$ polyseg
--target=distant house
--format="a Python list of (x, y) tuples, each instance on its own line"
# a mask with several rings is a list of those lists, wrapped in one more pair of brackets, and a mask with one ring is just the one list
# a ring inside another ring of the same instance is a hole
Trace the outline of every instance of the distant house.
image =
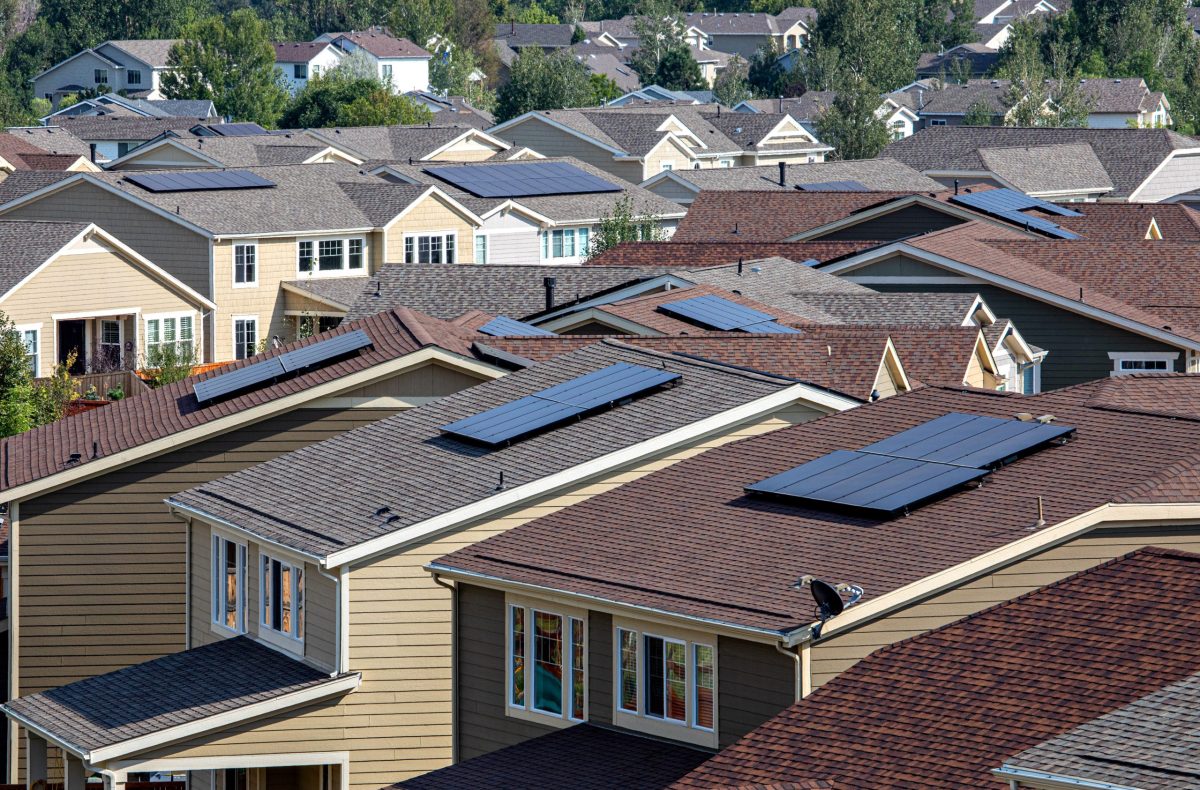
[(57, 119), (55, 127), (27, 128), (13, 131), (25, 136), (36, 145), (44, 147), (43, 142), (55, 137), (60, 149), (69, 137), (74, 140), (74, 147), (93, 161), (102, 164), (119, 158), (147, 142), (167, 133), (192, 135), (188, 130), (210, 124), (210, 118), (177, 116), (157, 117), (114, 115), (82, 115)]
[(365, 160), (347, 151), (327, 143), (304, 131), (282, 133), (237, 135), (233, 136), (197, 136), (168, 134), (134, 149), (124, 156), (106, 164), (105, 170), (122, 171), (250, 167), (263, 165), (347, 163), (359, 166)]
[(590, 74), (598, 74), (611, 80), (619, 89), (627, 93), (637, 91), (641, 86), (640, 77), (617, 52), (598, 51), (602, 48), (593, 48), (588, 51), (577, 51), (572, 48), (575, 59), (585, 67)]
[(686, 106), (652, 105), (530, 112), (492, 128), (489, 132), (548, 156), (572, 156), (636, 184), (666, 170), (732, 167), (783, 162), (801, 163), (822, 161), (831, 148), (821, 143), (795, 119), (785, 114), (751, 114), (724, 112), (712, 105)]
[(712, 92), (707, 90), (679, 91), (671, 90), (658, 85), (648, 85), (628, 92), (624, 95), (610, 101), (606, 106), (615, 107), (621, 107), (629, 105), (662, 103), (667, 104), (692, 105), (708, 104), (712, 103)]
[(329, 71), (340, 63), (345, 53), (343, 49), (327, 41), (297, 42), (274, 43), (275, 61), (290, 92), (294, 95), (306, 87), (309, 80)]
[(685, 15), (686, 24), (703, 32), (706, 46), (717, 51), (740, 55), (746, 61), (753, 57), (760, 48), (771, 45), (776, 51), (785, 52), (800, 48), (807, 39), (817, 14), (815, 9), (806, 7), (788, 7), (776, 15), (758, 12), (696, 12)]
[(78, 153), (52, 153), (14, 134), (4, 133), (0, 135), (0, 180), (15, 172), (22, 171), (54, 171), (95, 172), (101, 169), (86, 156)]
[(108, 93), (94, 98), (84, 99), (62, 108), (40, 119), (41, 123), (51, 125), (58, 119), (70, 117), (111, 115), (116, 116), (158, 118), (175, 117), (208, 118), (214, 119), (218, 118), (213, 101), (206, 100), (136, 99), (114, 93)]
[[(808, 91), (798, 98), (784, 99), (752, 99), (744, 101), (734, 107), (734, 111), (757, 113), (764, 112), (787, 113), (807, 126), (812, 126), (820, 115), (832, 105), (837, 95), (835, 91)], [(875, 114), (887, 126), (891, 140), (899, 140), (912, 134), (917, 127), (918, 119), (907, 96), (901, 93), (883, 95), (881, 103)]]
[(518, 53), (529, 46), (548, 52), (569, 47), (573, 44), (574, 26), (569, 24), (528, 24), (512, 21), (496, 24), (494, 39), (503, 42)]
[(404, 93), (407, 97), (429, 109), (436, 117), (436, 123), (454, 123), (467, 125), (481, 130), (494, 125), (495, 121), (491, 112), (472, 106), (464, 96), (444, 96), (428, 90), (424, 91), (411, 91)]
[(364, 52), (377, 69), (377, 77), (395, 92), (402, 93), (413, 90), (426, 90), (429, 86), (429, 62), (432, 57), (430, 53), (407, 39), (394, 37), (382, 28), (375, 27), (366, 31), (325, 33), (315, 39), (313, 43), (330, 42), (347, 53)]
[(917, 78), (944, 78), (964, 69), (970, 78), (981, 78), (992, 72), (999, 60), (999, 50), (976, 42), (972, 42), (957, 46), (943, 52), (932, 53), (922, 53), (919, 57), (916, 69)]
[(41, 72), (32, 78), (34, 96), (49, 99), (56, 107), (61, 97), (85, 91), (122, 91), (136, 98), (157, 99), (165, 98), (160, 91), (161, 74), (166, 70), (170, 49), (177, 41), (172, 39), (148, 39), (144, 40), (111, 40), (81, 51)]
[(974, 13), (976, 24), (993, 24), (1010, 21), (1037, 14), (1056, 14), (1069, 8), (1070, 2), (1043, 0), (976, 0), (974, 4)]

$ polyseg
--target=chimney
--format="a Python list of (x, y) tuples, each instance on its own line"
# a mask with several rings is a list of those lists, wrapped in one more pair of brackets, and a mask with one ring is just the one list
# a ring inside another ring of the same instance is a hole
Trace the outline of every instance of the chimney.
[(787, 165), (786, 161), (781, 161), (778, 163), (779, 175), (779, 185), (786, 188)]
[(548, 277), (543, 277), (543, 283), (545, 294), (545, 309), (548, 311), (553, 309), (555, 305), (555, 299), (556, 277)]

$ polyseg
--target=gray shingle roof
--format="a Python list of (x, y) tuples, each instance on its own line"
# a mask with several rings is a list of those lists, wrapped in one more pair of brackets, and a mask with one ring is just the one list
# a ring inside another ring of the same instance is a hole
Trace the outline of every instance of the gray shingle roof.
[(111, 40), (104, 43), (112, 46), (152, 67), (163, 67), (167, 65), (171, 48), (179, 40), (175, 39), (138, 39), (134, 40)]
[(86, 157), (90, 157), (90, 148), (88, 144), (68, 130), (57, 126), (8, 128), (7, 132), (37, 146), (50, 153), (72, 154)]
[(306, 63), (332, 45), (331, 42), (321, 41), (313, 41), (311, 42), (281, 42), (273, 44), (276, 62), (285, 63)]
[(183, 133), (195, 125), (208, 122), (207, 117), (174, 116), (156, 118), (110, 115), (102, 116), (80, 116), (55, 119), (58, 125), (85, 142), (108, 141), (147, 141), (156, 137), (165, 132)]
[[(773, 304), (780, 304), (778, 300), (782, 298), (792, 303), (788, 295), (794, 292), (803, 292), (814, 295), (837, 294), (870, 297), (878, 292), (839, 277), (782, 257), (772, 257), (758, 260), (745, 260), (740, 268), (736, 263), (676, 272), (689, 281), (740, 293), (750, 298)], [(823, 323), (840, 323), (836, 318), (827, 314), (814, 315), (804, 312), (798, 313)]]
[(226, 167), (246, 167), (264, 165), (300, 164), (330, 146), (304, 133), (298, 133), (223, 137), (217, 136), (176, 138), (175, 142), (216, 160)]
[(72, 239), (83, 231), (89, 223), (83, 222), (0, 221), (0, 248), (5, 252), (0, 259), (0, 295), (5, 294)]
[(84, 751), (92, 751), (272, 699), (336, 682), (329, 674), (244, 637), (236, 637), (170, 655), (40, 693), (25, 696), (7, 703), (2, 707), (34, 723)]
[[(655, 353), (607, 341), (559, 357), (172, 496), (170, 500), (312, 556), (322, 557), (493, 496), (503, 471), (505, 488), (514, 488), (636, 444), (779, 390), (785, 381)], [(439, 427), (619, 362), (659, 367), (683, 375), (674, 386), (647, 394), (621, 406), (499, 448), (480, 447), (439, 433)], [(299, 478), (306, 481), (303, 497), (297, 497), (293, 486)]]
[(721, 191), (774, 191), (794, 189), (796, 185), (848, 180), (858, 181), (872, 191), (940, 191), (944, 189), (942, 185), (905, 164), (889, 158), (881, 158), (806, 164), (789, 165), (786, 170), (786, 186), (779, 186), (779, 165), (673, 171), (674, 176), (693, 183), (702, 190)]
[(545, 48), (564, 48), (571, 45), (575, 26), (568, 24), (543, 24), (497, 23), (495, 27), (495, 38), (506, 42), (510, 47), (517, 48), (528, 46), (535, 46)]
[(362, 294), (370, 278), (365, 276), (359, 277), (315, 278), (287, 281), (288, 285), (304, 290), (324, 300), (332, 302), (347, 308)]
[(401, 161), (424, 158), (472, 129), (469, 125), (450, 124), (446, 125), (410, 126), (336, 127), (307, 130), (310, 134), (332, 145), (355, 155), (364, 160)]
[(1113, 189), (1112, 181), (1090, 144), (1080, 142), (1045, 146), (1001, 148), (980, 148), (979, 155), (986, 168), (1021, 191), (1032, 193), (1084, 190), (1108, 192)]
[(1003, 115), (1012, 105), (1006, 98), (1010, 87), (1009, 81), (1003, 80), (972, 79), (965, 84), (948, 84), (937, 90), (925, 91), (922, 96), (924, 102), (919, 109), (922, 116), (931, 115), (964, 115), (974, 106), (978, 104), (987, 108), (993, 115)]
[(388, 263), (380, 268), (351, 307), (347, 318), (364, 317), (401, 305), (447, 321), (473, 309), (519, 319), (541, 311), (545, 308), (544, 277), (556, 277), (556, 299), (558, 304), (669, 271), (668, 267), (487, 265), (458, 265)]
[(1097, 157), (1116, 188), (1110, 197), (1128, 197), (1173, 150), (1200, 147), (1200, 141), (1163, 129), (1115, 129), (930, 126), (885, 147), (883, 154), (901, 161), (923, 172), (949, 170), (987, 170), (978, 150), (985, 148), (1056, 145), (1075, 143), (1089, 143)]

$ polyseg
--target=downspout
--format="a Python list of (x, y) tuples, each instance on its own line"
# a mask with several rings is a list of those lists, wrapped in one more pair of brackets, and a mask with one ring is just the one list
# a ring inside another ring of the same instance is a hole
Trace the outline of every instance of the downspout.
[(799, 702), (804, 696), (803, 670), (801, 654), (798, 651), (803, 649), (803, 646), (798, 646), (797, 650), (789, 650), (780, 643), (774, 643), (774, 647), (776, 651), (794, 661), (794, 701)]
[(336, 652), (333, 676), (341, 675), (344, 670), (342, 663), (342, 654), (343, 608), (341, 604), (342, 586), (340, 577), (332, 575), (318, 565), (317, 570), (320, 575), (334, 582), (335, 586), (335, 595), (337, 602), (337, 613), (335, 617), (335, 640)]
[(458, 633), (459, 635), (457, 585), (444, 581), (438, 573), (434, 572), (432, 576), (434, 582), (450, 591), (451, 595), (451, 648), (452, 654), (451, 696), (452, 730), (452, 764), (458, 764), (460, 751), (459, 742), (458, 680), (459, 676), (458, 665)]
[(192, 557), (192, 521), (189, 517), (185, 522), (185, 567), (186, 571), (185, 588), (185, 650), (190, 650), (192, 645), (192, 569), (191, 565)]

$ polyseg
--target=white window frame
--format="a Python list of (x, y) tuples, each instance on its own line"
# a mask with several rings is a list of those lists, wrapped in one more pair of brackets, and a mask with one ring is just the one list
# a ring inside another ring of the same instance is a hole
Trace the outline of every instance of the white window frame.
[[(1169, 373), (1175, 371), (1175, 362), (1179, 357), (1179, 352), (1109, 352), (1108, 357), (1112, 362), (1113, 368), (1110, 372), (1110, 377), (1147, 372), (1156, 372)], [(1128, 362), (1161, 362), (1165, 364), (1165, 368), (1161, 370), (1129, 368), (1122, 367)]]
[(117, 363), (119, 364), (123, 361), (124, 351), (124, 321), (119, 318), (98, 318), (96, 327), (97, 335), (96, 341), (97, 357), (103, 359), (103, 349), (111, 344), (105, 342), (104, 332), (106, 324), (115, 324), (117, 327), (117, 341), (116, 345), (117, 353)]
[[(259, 283), (259, 245), (257, 240), (234, 242), (232, 250), (232, 288), (246, 288), (257, 287)], [(253, 278), (242, 281), (238, 281), (239, 269), (238, 254), (240, 249), (247, 249), (252, 251), (253, 257), (252, 265), (254, 274)]]
[(392, 64), (381, 64), (381, 80), (390, 87), (394, 85), (394, 69)]
[[(541, 232), (541, 248), (542, 260), (568, 263), (579, 262), (586, 259), (591, 240), (591, 226), (568, 226), (570, 227), (549, 228)], [(568, 232), (570, 234), (572, 254), (554, 255), (554, 242), (555, 234), (560, 234), (561, 241), (560, 248), (564, 251), (567, 246), (566, 241)]]
[[(403, 234), (404, 263), (419, 263), (420, 249), (420, 239), (438, 237), (442, 238), (442, 254), (443, 260), (440, 264), (453, 265), (458, 264), (461, 259), (461, 253), (457, 231), (451, 230), (438, 230), (431, 231), (408, 233)], [(453, 260), (444, 260), (448, 257), (447, 252), (450, 244), (453, 248)]]
[[(478, 233), (474, 237), (474, 263), (479, 264), (488, 264), (490, 240), (488, 234)], [(482, 247), (482, 258), (480, 254)]]
[(665, 160), (660, 162), (660, 172), (670, 172), (675, 169), (675, 165), (673, 160)]
[[(504, 707), (508, 716), (551, 726), (567, 727), (587, 720), (590, 699), (589, 658), (590, 645), (588, 619), (586, 610), (509, 595), (506, 600), (504, 625), (505, 645)], [(561, 695), (562, 712), (558, 714), (534, 708), (534, 681), (536, 661), (534, 651), (535, 613), (561, 617), (563, 625), (562, 667), (563, 671)], [(524, 611), (524, 703), (515, 703), (511, 692), (514, 667), (512, 617), (515, 610)], [(583, 644), (584, 692), (582, 717), (573, 717), (573, 677), (574, 645), (572, 630), (572, 621), (582, 622)]]
[[(613, 695), (612, 700), (613, 724), (659, 737), (665, 737), (708, 747), (716, 747), (719, 728), (719, 670), (718, 641), (717, 636), (658, 624), (645, 623), (614, 617), (612, 627), (613, 649)], [(684, 645), (686, 676), (685, 682), (686, 720), (680, 721), (668, 718), (651, 716), (645, 712), (646, 636)], [(713, 682), (712, 699), (712, 728), (703, 727), (697, 722), (696, 645), (711, 649)], [(635, 633), (636, 655), (636, 712), (621, 707), (621, 631)]]
[[(174, 342), (177, 346), (183, 342), (178, 333), (182, 323), (180, 319), (191, 318), (191, 347), (199, 362), (200, 355), (196, 350), (198, 346), (198, 325), (196, 313), (192, 311), (177, 312), (152, 314), (147, 314), (142, 317), (145, 341), (144, 350), (145, 359), (149, 359), (151, 352), (151, 341), (150, 324), (155, 321), (159, 321), (159, 342), (154, 346), (161, 346), (168, 342)], [(164, 330), (164, 320), (176, 319), (176, 339), (172, 341), (163, 340)]]
[[(21, 324), (14, 325), (13, 329), (17, 332), (22, 343), (26, 345), (26, 358), (31, 361), (31, 372), (33, 377), (37, 378), (40, 373), (40, 356), (42, 348), (42, 332), (43, 324), (39, 323)], [(32, 354), (29, 351), (26, 342), (26, 333), (34, 333)]]
[[(266, 552), (260, 548), (258, 552), (258, 602), (259, 614), (257, 626), (258, 634), (262, 639), (302, 655), (304, 649), (306, 609), (306, 582), (305, 563), (283, 554)], [(268, 585), (266, 568), (277, 562), (290, 568), (291, 617), (293, 629), (291, 633), (282, 631), (270, 624), (267, 602)]]
[[(297, 238), (296, 243), (296, 270), (298, 278), (329, 278), (366, 276), (369, 272), (369, 245), (366, 236), (356, 234), (347, 236), (335, 235)], [(327, 242), (338, 241), (342, 242), (342, 266), (338, 269), (320, 270), (320, 245), (322, 241)], [(350, 247), (352, 241), (358, 241), (362, 248), (362, 265), (355, 268), (350, 268)], [(301, 265), (301, 249), (305, 243), (312, 245), (312, 270), (305, 271)]]
[[(232, 359), (236, 360), (246, 358), (253, 356), (257, 353), (258, 346), (261, 341), (259, 319), (257, 315), (235, 315), (231, 317), (231, 342), (233, 355)], [(239, 349), (239, 343), (237, 335), (237, 326), (239, 321), (245, 322), (248, 321), (253, 322), (255, 335), (254, 340), (254, 350), (244, 357), (238, 355)]]
[(719, 160), (719, 167), (723, 169), (731, 169), (734, 165), (732, 158), (724, 158)]
[[(246, 589), (248, 576), (248, 546), (246, 542), (220, 530), (212, 529), (210, 537), (211, 564), (210, 573), (210, 624), (213, 631), (226, 635), (241, 635), (247, 633), (248, 598)], [(235, 604), (237, 608), (237, 627), (231, 628), (224, 623), (225, 586), (224, 547), (226, 543), (237, 546), (237, 600)]]
[(302, 80), (307, 81), (309, 68), (307, 63), (294, 63), (292, 71), (293, 71), (292, 78), (297, 81)]

